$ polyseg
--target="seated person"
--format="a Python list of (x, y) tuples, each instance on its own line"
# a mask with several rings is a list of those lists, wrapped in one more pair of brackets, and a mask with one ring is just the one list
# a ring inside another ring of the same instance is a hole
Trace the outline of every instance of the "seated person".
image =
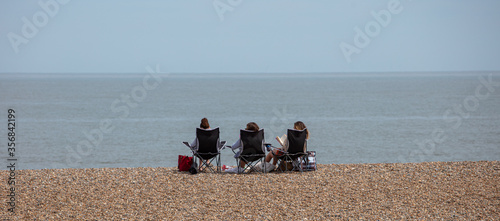
[[(225, 172), (232, 173), (236, 173), (240, 172), (241, 173), (244, 169), (246, 164), (247, 163), (242, 160), (238, 166), (234, 168), (226, 170)], [(242, 144), (241, 139), (238, 139), (231, 147), (231, 149), (241, 149), (233, 156), (236, 158), (238, 158), (241, 153), (242, 149)], [(257, 132), (255, 131), (259, 131), (260, 128), (259, 127), (255, 122), (251, 122), (247, 124), (245, 130)], [(266, 151), (264, 150), (263, 150), (264, 152)]]
[[(201, 118), (201, 122), (199, 128), (204, 129), (210, 129), (210, 126), (207, 118), (203, 118), (202, 120)], [(192, 143), (191, 142), (191, 147), (193, 147), (197, 146), (197, 140), (196, 137)]]
[[(273, 165), (275, 166), (277, 165), (278, 157), (282, 155), (283, 153), (283, 151), (287, 151), (288, 147), (288, 139), (284, 139), (284, 143), (280, 144), (283, 146), (281, 148), (277, 148), (268, 153), (268, 154), (266, 157), (265, 162), (270, 162), (272, 158), (273, 160)], [(304, 123), (300, 121), (298, 121), (294, 123), (294, 129), (297, 130), (302, 130), (306, 129), (306, 127)], [(307, 135), (306, 139), (309, 139), (309, 132), (307, 129)]]
[[(201, 118), (201, 122), (199, 127), (202, 129), (210, 129), (210, 126), (207, 118), (203, 118), (202, 120)], [(192, 143), (191, 142), (191, 147), (193, 147), (197, 146), (197, 142), (198, 140), (196, 137)], [(201, 163), (199, 164), (200, 166), (201, 168)], [(207, 162), (208, 164), (208, 159)]]

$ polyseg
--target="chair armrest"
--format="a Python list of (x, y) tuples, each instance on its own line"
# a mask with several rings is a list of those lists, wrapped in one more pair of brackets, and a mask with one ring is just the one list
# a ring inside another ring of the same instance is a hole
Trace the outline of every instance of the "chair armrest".
[(183, 144), (185, 144), (191, 151), (195, 151), (194, 147), (191, 147), (189, 143), (187, 142), (183, 142)]
[(235, 154), (238, 152), (235, 152), (235, 149), (239, 149), (242, 147), (240, 147), (233, 149), (231, 145), (227, 145), (224, 147), (230, 148), (228, 149), (232, 149), (230, 150)]
[(220, 150), (224, 150), (226, 147), (225, 143), (226, 145), (226, 141), (220, 141), (218, 145), (219, 152)]

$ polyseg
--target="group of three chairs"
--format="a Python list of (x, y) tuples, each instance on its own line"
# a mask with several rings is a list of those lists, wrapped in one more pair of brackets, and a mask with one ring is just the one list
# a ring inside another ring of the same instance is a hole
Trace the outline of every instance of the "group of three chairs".
[[(245, 166), (239, 173), (247, 170), (251, 171), (266, 172), (267, 170), (264, 160), (266, 157), (266, 150), (272, 153), (278, 158), (278, 165), (284, 165), (284, 167), (277, 167), (279, 172), (287, 171), (290, 164), (291, 170), (297, 170), (302, 172), (301, 163), (305, 163), (307, 159), (306, 155), (307, 151), (307, 129), (302, 130), (288, 129), (287, 133), (288, 145), (287, 150), (273, 151), (276, 147), (264, 142), (264, 128), (257, 131), (240, 130), (240, 137), (242, 144), (242, 148), (240, 153), (236, 158), (236, 166), (240, 166), (242, 161), (245, 162)], [(231, 147), (225, 145), (227, 141), (220, 141), (220, 131), (218, 127), (213, 129), (208, 129), (196, 128), (196, 140), (193, 145), (186, 142), (182, 142), (192, 151), (194, 159), (199, 159), (199, 170), (209, 170), (213, 172), (221, 172), (221, 167), (220, 152), (227, 147)], [(215, 161), (216, 168), (213, 168), (212, 163)], [(281, 153), (275, 155), (275, 151)], [(235, 150), (231, 150), (236, 154)]]

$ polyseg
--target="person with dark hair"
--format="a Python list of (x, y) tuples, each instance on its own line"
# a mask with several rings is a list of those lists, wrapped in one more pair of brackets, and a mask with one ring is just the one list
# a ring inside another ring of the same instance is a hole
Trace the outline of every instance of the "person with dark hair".
[[(246, 163), (247, 162), (241, 161), (240, 161), (240, 165), (234, 168), (226, 170), (225, 172), (232, 173), (244, 172), (243, 171), (245, 167)], [(239, 157), (239, 156), (241, 152), (242, 143), (241, 139), (238, 139), (231, 147), (232, 150), (239, 148), (241, 150), (234, 155), (235, 158)], [(254, 122), (249, 122), (246, 126), (245, 130), (252, 131), (254, 131), (255, 132), (260, 130), (259, 126)], [(266, 151), (264, 150), (263, 150), (264, 152)]]
[(253, 131), (255, 132), (261, 129), (259, 127), (255, 122), (250, 122), (246, 125), (246, 129), (245, 130)]
[[(202, 118), (204, 119), (201, 119), (200, 128), (202, 129), (206, 129), (204, 130), (210, 129), (210, 126), (207, 118)], [(196, 137), (192, 143), (191, 142), (191, 147), (193, 147), (197, 146), (198, 139), (197, 141)], [(201, 162), (200, 165), (201, 167)], [(207, 161), (208, 163), (208, 160)]]
[[(201, 119), (200, 128), (202, 129), (206, 129), (204, 130), (210, 129), (210, 126), (207, 118), (202, 118), (204, 119)], [(197, 146), (197, 139), (195, 138), (193, 142), (191, 144), (192, 147)]]
[(210, 127), (209, 123), (207, 118), (203, 118), (202, 120), (201, 118), (200, 128), (205, 129), (209, 129)]
[[(284, 150), (285, 152), (288, 148), (288, 139), (284, 139), (284, 143), (283, 143), (281, 148), (279, 148), (275, 149), (268, 153), (268, 154), (266, 157), (265, 162), (270, 162), (272, 158), (273, 160), (273, 165), (275, 166), (277, 165), (278, 157), (279, 155), (280, 157), (283, 153)], [(301, 121), (298, 121), (294, 123), (294, 129), (297, 130), (302, 130), (306, 129), (306, 125)], [(309, 138), (309, 130), (307, 130), (306, 140), (310, 139)]]

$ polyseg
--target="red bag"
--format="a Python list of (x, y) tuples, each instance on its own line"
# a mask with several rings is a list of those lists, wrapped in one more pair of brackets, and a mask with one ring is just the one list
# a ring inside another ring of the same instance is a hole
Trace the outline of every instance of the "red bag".
[(189, 171), (190, 168), (193, 162), (193, 157), (183, 156), (184, 155), (179, 155), (178, 160), (178, 167), (179, 171)]

